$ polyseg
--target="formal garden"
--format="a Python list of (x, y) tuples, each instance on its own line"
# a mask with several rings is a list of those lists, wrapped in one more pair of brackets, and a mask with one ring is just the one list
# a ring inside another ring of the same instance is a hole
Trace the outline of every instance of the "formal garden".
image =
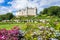
[(8, 13), (3, 15), (0, 15), (0, 39), (3, 40), (60, 40), (60, 7), (56, 6), (51, 6), (53, 7), (46, 8), (38, 14), (36, 15), (38, 16), (29, 16), (25, 17), (23, 16), (16, 18), (12, 13)]

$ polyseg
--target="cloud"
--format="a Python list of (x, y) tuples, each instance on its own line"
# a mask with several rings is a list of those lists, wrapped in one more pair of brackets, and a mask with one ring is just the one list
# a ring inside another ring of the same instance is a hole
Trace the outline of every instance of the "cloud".
[(8, 7), (0, 6), (0, 14), (4, 14), (8, 12), (12, 12), (12, 10)]
[(28, 6), (29, 7), (37, 7), (38, 9), (38, 11), (40, 11), (44, 8), (42, 6), (48, 5), (51, 6), (50, 4), (54, 2), (56, 2), (60, 1), (60, 0), (14, 0), (11, 2), (9, 3), (12, 4), (12, 8), (16, 9), (17, 10), (24, 8)]
[(27, 2), (29, 1), (26, 0), (14, 0), (11, 2), (7, 2), (10, 4), (12, 4), (11, 8), (13, 8), (17, 10), (24, 8), (27, 6)]
[(3, 3), (4, 1), (5, 0), (0, 0), (0, 3)]
[(15, 12), (21, 9), (23, 9), (27, 7), (33, 7), (31, 8), (37, 7), (38, 11), (39, 12), (43, 10), (43, 9), (48, 7), (51, 6), (57, 6), (55, 5), (60, 6), (60, 3), (59, 2), (60, 0), (12, 0), (14, 1), (10, 2), (7, 3), (12, 5), (9, 7), (1, 7), (2, 9), (0, 11), (5, 12), (9, 12), (10, 9), (10, 12)]
[(27, 0), (12, 0), (14, 1), (10, 2), (12, 5), (12, 7), (19, 9), (20, 9), (24, 8), (28, 6), (29, 7), (37, 7), (38, 5), (38, 3), (35, 3), (40, 0), (29, 1)]
[[(13, 5), (9, 8), (13, 8), (14, 10), (18, 10), (23, 9), (27, 7), (33, 7), (31, 8), (37, 7), (38, 8), (39, 7), (37, 2), (40, 0), (35, 0), (31, 1), (27, 0), (13, 0), (12, 2), (8, 2), (8, 4), (12, 4)], [(40, 9), (41, 9), (41, 8), (40, 7)]]

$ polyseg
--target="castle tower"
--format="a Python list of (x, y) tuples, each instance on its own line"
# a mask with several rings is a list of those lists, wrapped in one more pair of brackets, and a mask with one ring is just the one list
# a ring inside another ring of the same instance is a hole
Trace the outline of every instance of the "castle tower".
[(31, 16), (36, 16), (37, 13), (37, 9), (35, 8), (28, 8), (28, 15)]

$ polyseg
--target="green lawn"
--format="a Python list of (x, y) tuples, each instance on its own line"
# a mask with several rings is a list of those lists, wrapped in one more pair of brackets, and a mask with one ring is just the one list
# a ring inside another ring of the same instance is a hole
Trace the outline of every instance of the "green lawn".
[[(0, 29), (6, 28), (5, 29), (9, 30), (15, 26), (21, 27), (19, 28), (22, 30), (23, 30), (27, 27), (25, 26), (28, 25), (28, 23), (16, 23), (10, 24), (12, 23), (5, 24), (1, 23), (3, 24), (0, 23)], [(40, 23), (30, 23), (31, 24), (35, 27), (36, 27), (38, 26), (36, 25)]]
[(15, 26), (19, 26), (21, 28), (25, 26), (25, 24), (20, 24), (22, 23), (18, 24), (2, 24), (0, 25), (0, 29), (5, 28), (9, 30), (10, 29), (14, 27)]
[(33, 26), (31, 27), (35, 28), (39, 26), (39, 25), (42, 26), (49, 26), (53, 27), (58, 30), (60, 29), (60, 23), (56, 24), (56, 26), (53, 25), (55, 24), (50, 23), (52, 24), (42, 23), (1, 23), (0, 21), (0, 29), (6, 28), (5, 29), (9, 30), (15, 26), (21, 27), (20, 28), (21, 30), (25, 30), (25, 28), (26, 28), (28, 24), (32, 24)]

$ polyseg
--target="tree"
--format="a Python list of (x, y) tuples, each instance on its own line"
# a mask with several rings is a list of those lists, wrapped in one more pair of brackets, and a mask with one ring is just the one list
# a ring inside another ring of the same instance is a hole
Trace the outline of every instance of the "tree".
[(41, 12), (40, 14), (44, 14), (42, 15), (46, 14), (50, 16), (55, 16), (60, 17), (60, 7), (58, 6), (52, 6), (48, 8), (46, 8), (42, 11)]
[(48, 8), (45, 8), (42, 13), (41, 11), (40, 13), (45, 14), (47, 14)]
[(13, 18), (15, 16), (11, 13), (7, 13), (7, 14), (0, 15), (0, 21), (5, 20), (9, 20)]
[(9, 20), (13, 18), (15, 16), (11, 13), (7, 13), (5, 16), (6, 20)]
[(2, 20), (2, 16), (0, 14), (0, 22)]

